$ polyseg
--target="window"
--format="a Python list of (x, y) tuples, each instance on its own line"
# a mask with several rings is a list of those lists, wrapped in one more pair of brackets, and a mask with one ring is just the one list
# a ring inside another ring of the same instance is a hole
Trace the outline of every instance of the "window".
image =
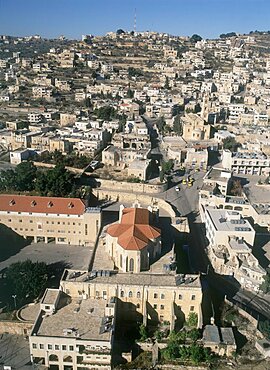
[(120, 254), (120, 266), (122, 269), (123, 257), (122, 259), (122, 254)]
[(96, 297), (99, 297), (99, 291), (96, 291)]
[(137, 303), (136, 308), (140, 309), (140, 304), (138, 304)]
[(190, 311), (194, 311), (194, 306), (190, 306)]
[(62, 349), (63, 351), (67, 350), (67, 346), (66, 345), (62, 345)]
[(137, 298), (140, 298), (141, 294), (140, 296), (140, 292), (137, 292)]
[(153, 307), (155, 309), (157, 309), (157, 304), (154, 304)]
[(74, 346), (72, 345), (70, 345), (69, 348), (70, 351), (73, 351), (74, 350)]
[(35, 349), (37, 348), (37, 344), (36, 343), (32, 343), (32, 348)]
[(164, 305), (160, 305), (160, 309), (163, 310), (164, 310)]
[(44, 344), (40, 344), (39, 347), (40, 349), (44, 349)]
[(124, 297), (124, 291), (121, 291), (120, 296), (123, 297)]
[(183, 299), (183, 296), (180, 294), (179, 293), (178, 299), (181, 300)]
[(165, 296), (162, 292), (161, 297), (161, 299), (165, 299)]
[(156, 293), (154, 293), (154, 298), (158, 298), (158, 294)]
[(129, 266), (130, 264), (129, 268), (129, 271), (133, 272), (134, 270), (134, 259), (132, 258), (130, 258)]
[(50, 306), (46, 305), (45, 304), (45, 309), (48, 310), (50, 309)]
[(191, 298), (191, 300), (195, 300), (196, 296), (194, 295), (192, 295)]
[(59, 345), (55, 345), (55, 350), (60, 350), (60, 346)]
[(132, 291), (129, 291), (128, 295), (131, 299), (133, 295), (132, 292)]
[(53, 348), (52, 344), (48, 344), (48, 350), (52, 350)]
[(19, 222), (22, 223), (22, 219), (20, 219)]
[(29, 223), (33, 223), (33, 220), (29, 220)]

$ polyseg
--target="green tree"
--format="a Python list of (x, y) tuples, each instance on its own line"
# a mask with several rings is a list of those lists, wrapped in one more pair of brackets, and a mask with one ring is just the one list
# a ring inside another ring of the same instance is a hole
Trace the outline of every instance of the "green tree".
[(227, 149), (231, 151), (232, 152), (236, 152), (239, 147), (241, 147), (241, 145), (240, 143), (236, 141), (234, 137), (228, 137), (223, 140), (223, 149)]
[(37, 169), (33, 162), (21, 162), (21, 163), (17, 165), (15, 172), (16, 173), (16, 177), (17, 189), (21, 191), (31, 191), (34, 189), (35, 185), (34, 183), (36, 178)]
[(17, 295), (17, 302), (20, 304), (38, 297), (45, 285), (48, 277), (48, 273), (47, 266), (44, 262), (34, 262), (27, 260), (23, 262), (17, 262), (9, 266), (6, 272), (6, 279), (11, 293)]
[(169, 159), (169, 161), (163, 161), (162, 164), (162, 169), (165, 174), (169, 174), (172, 169), (173, 169), (174, 165), (174, 163), (172, 159)]
[(112, 120), (111, 119), (116, 117), (116, 111), (114, 107), (110, 106), (104, 106), (97, 109), (94, 112), (95, 115), (97, 115), (97, 118), (100, 119), (108, 121)]
[(202, 37), (201, 36), (197, 34), (193, 34), (190, 39), (190, 41), (195, 43), (202, 40)]
[(190, 358), (193, 363), (197, 365), (198, 364), (202, 362), (204, 362), (205, 358), (204, 348), (203, 347), (196, 344), (192, 344), (190, 347)]
[(127, 98), (133, 98), (134, 96), (134, 91), (129, 88), (127, 92)]
[(190, 327), (196, 327), (198, 323), (198, 317), (197, 313), (193, 312), (190, 312), (190, 313), (187, 319), (186, 324)]
[(156, 125), (158, 129), (159, 132), (162, 133), (164, 132), (164, 128), (166, 123), (164, 117), (162, 116), (160, 117), (159, 117), (156, 123)]
[(66, 170), (64, 164), (56, 164), (55, 168), (51, 169), (46, 172), (39, 172), (37, 177), (36, 184), (36, 189), (41, 195), (46, 196), (64, 197), (69, 195), (74, 188), (74, 176), (70, 172)]
[(169, 80), (168, 76), (166, 76), (164, 87), (164, 89), (168, 89), (166, 90), (170, 89)]
[(177, 114), (174, 119), (173, 124), (173, 130), (176, 134), (181, 135), (183, 134), (183, 128), (180, 116), (181, 115)]
[(146, 326), (143, 324), (142, 323), (139, 327), (140, 340), (144, 341), (145, 340), (148, 338), (148, 334)]
[(200, 331), (197, 329), (194, 328), (190, 330), (187, 334), (188, 338), (189, 338), (194, 342), (196, 342), (200, 337)]

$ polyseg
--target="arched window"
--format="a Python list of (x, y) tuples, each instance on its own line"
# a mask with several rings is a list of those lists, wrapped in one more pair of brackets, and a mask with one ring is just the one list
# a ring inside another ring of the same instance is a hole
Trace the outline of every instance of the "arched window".
[(137, 294), (137, 298), (140, 298), (141, 296), (140, 292), (138, 290)]
[(120, 267), (122, 268), (123, 259), (122, 258), (122, 254), (120, 254)]
[(66, 355), (68, 356), (64, 356), (63, 361), (64, 362), (73, 362), (72, 356)]
[(134, 270), (134, 260), (132, 257), (130, 260), (129, 267), (129, 271), (133, 272)]
[(58, 361), (58, 356), (54, 354), (51, 354), (49, 357), (49, 361)]
[(129, 291), (128, 295), (131, 299), (133, 295), (132, 292), (132, 291)]
[(126, 257), (126, 272), (128, 272), (128, 257)]
[(120, 294), (121, 297), (124, 297), (124, 291), (121, 291)]

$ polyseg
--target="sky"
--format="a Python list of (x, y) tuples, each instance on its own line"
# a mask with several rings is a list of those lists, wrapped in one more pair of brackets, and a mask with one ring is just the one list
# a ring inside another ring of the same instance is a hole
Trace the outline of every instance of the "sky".
[(154, 31), (165, 32), (175, 35), (191, 35), (195, 33), (205, 38), (216, 38), (222, 33), (230, 32), (247, 33), (252, 30), (270, 30), (270, 0), (0, 0), (0, 34), (19, 36), (24, 36), (38, 34), (43, 37), (52, 38), (64, 35), (68, 38), (80, 38), (82, 34), (104, 35), (107, 31), (115, 31), (120, 28), (133, 31), (135, 8), (137, 16), (137, 31)]

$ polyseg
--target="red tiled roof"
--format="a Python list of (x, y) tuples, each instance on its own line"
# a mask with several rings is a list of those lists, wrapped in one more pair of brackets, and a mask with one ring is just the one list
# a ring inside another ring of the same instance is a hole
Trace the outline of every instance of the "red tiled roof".
[(154, 227), (149, 224), (149, 212), (147, 209), (137, 208), (124, 208), (122, 215), (121, 223), (112, 225), (108, 227), (107, 231), (109, 235), (113, 236), (118, 238), (118, 244), (123, 248), (127, 250), (140, 250), (144, 248), (149, 244), (150, 240), (155, 239), (160, 236), (160, 229)]
[(75, 198), (69, 198), (47, 197), (34, 196), (18, 195), (0, 195), (0, 211), (23, 212), (57, 214), (61, 214), (80, 215), (84, 213), (85, 209), (85, 205), (81, 199)]

